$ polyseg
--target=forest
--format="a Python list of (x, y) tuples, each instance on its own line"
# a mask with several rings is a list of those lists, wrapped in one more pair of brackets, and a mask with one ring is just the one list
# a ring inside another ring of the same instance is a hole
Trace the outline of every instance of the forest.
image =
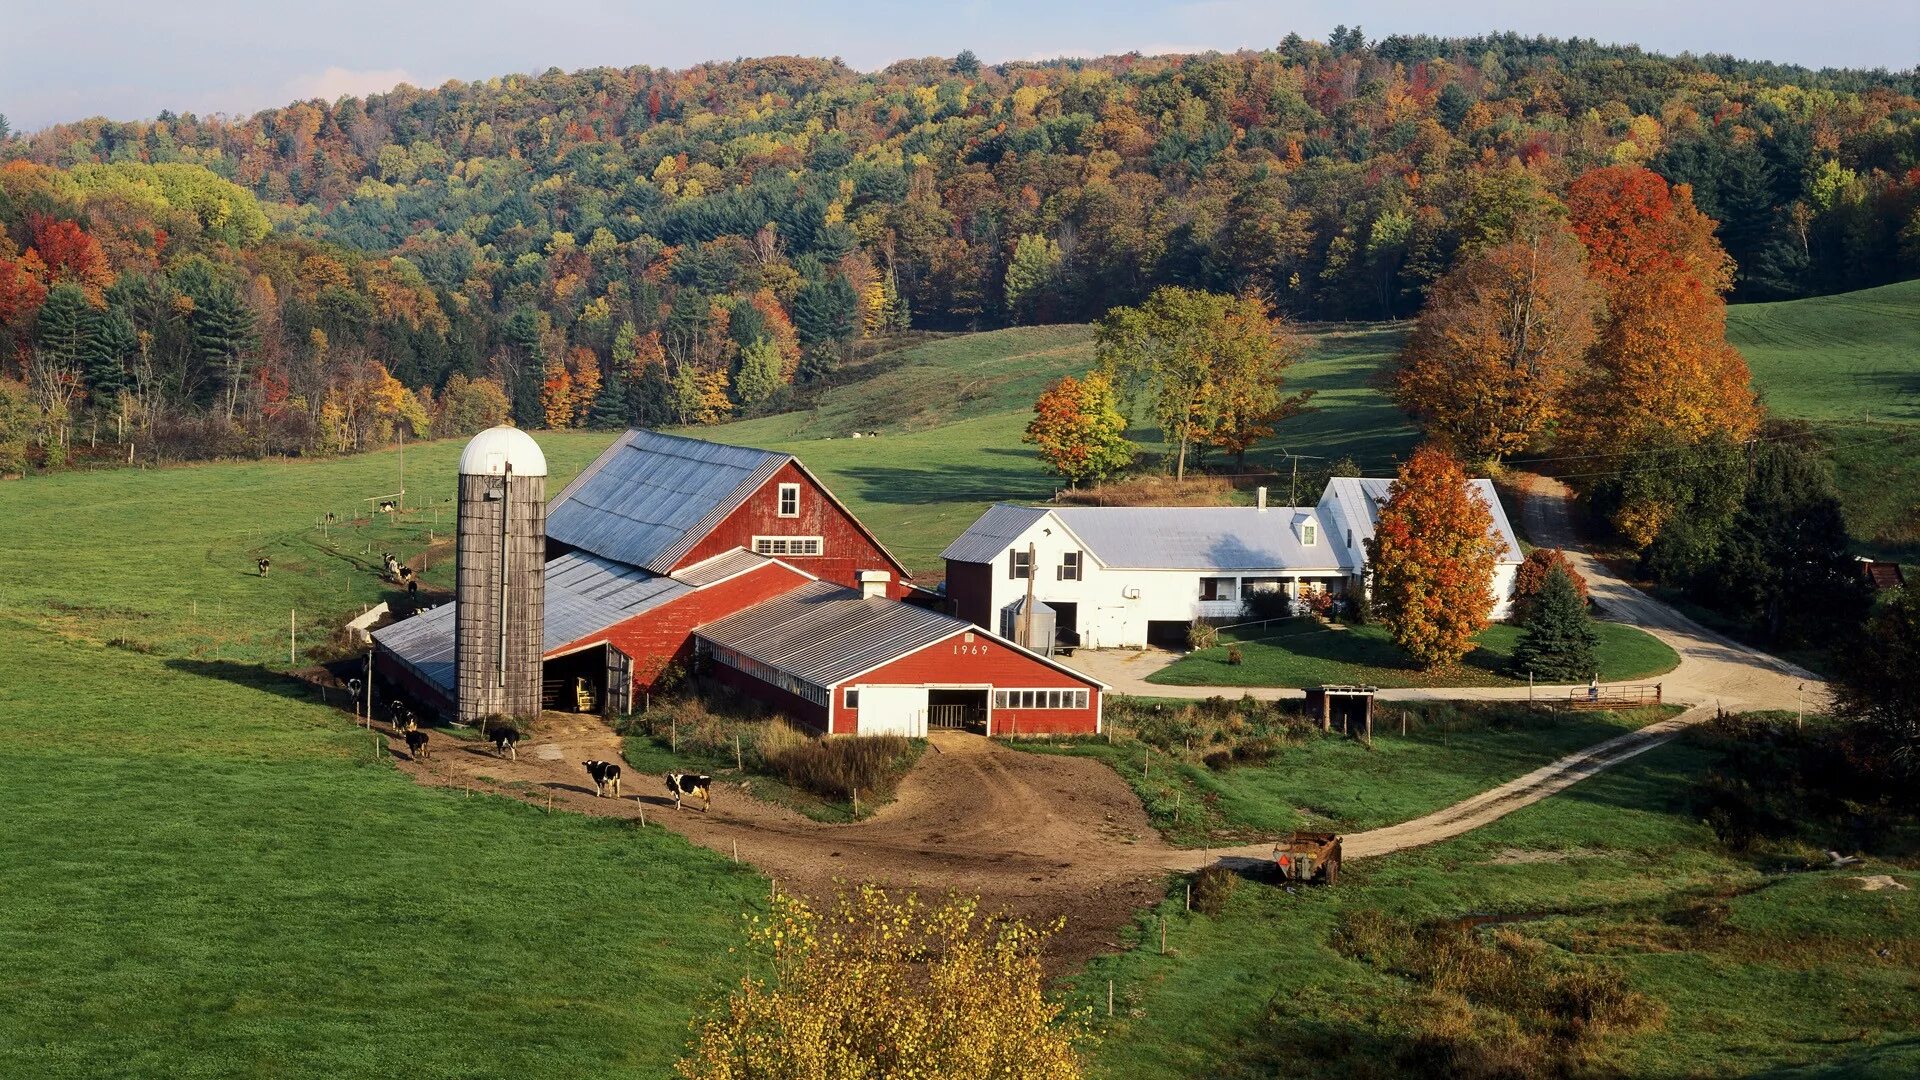
[(1256, 296), (1295, 321), (1411, 318), (1484, 227), (1539, 191), (1561, 198), (1578, 177), (1610, 166), (1651, 169), (1714, 223), (1736, 302), (1851, 290), (1920, 274), (1920, 79), (1913, 73), (1833, 71), (1521, 36), (1378, 38), (1342, 26), (1324, 44), (1292, 36), (1269, 51), (983, 65), (969, 52), (861, 73), (833, 60), (773, 56), (671, 71), (646, 67), (547, 73), (288, 105), (239, 119), (165, 114), (148, 121), (88, 120), (18, 136), (0, 124), (0, 472), (87, 458), (145, 459), (351, 451), (407, 434), (453, 434), (504, 418), (540, 427), (708, 422), (780, 408), (866, 343), (912, 328), (950, 331), (1095, 318), (1167, 286)]

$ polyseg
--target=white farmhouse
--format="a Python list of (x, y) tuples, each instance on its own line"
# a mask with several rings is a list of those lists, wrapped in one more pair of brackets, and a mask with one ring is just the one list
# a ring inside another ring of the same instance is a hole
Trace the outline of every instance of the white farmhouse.
[[(1255, 507), (1031, 507), (997, 503), (942, 553), (947, 565), (947, 590), (957, 616), (1004, 635), (1029, 590), (1051, 613), (1059, 641), (1093, 649), (1184, 642), (1188, 625), (1196, 618), (1231, 620), (1243, 616), (1245, 598), (1252, 592), (1277, 591), (1298, 599), (1320, 592), (1351, 595), (1367, 588), (1367, 546), (1392, 481), (1384, 478), (1334, 478), (1314, 507), (1266, 507), (1264, 488)], [(1506, 617), (1521, 551), (1490, 480), (1469, 481), (1490, 508), (1500, 552), (1491, 584), (1494, 619)]]

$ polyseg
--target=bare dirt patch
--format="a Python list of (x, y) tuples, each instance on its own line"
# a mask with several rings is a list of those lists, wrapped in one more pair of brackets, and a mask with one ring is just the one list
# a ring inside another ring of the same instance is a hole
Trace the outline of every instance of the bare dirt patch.
[(621, 740), (596, 717), (549, 713), (518, 747), (517, 762), (500, 758), (489, 744), (459, 740), (436, 731), (425, 761), (411, 762), (400, 739), (389, 740), (399, 766), (422, 783), (509, 795), (560, 811), (632, 819), (667, 827), (719, 853), (738, 856), (773, 878), (779, 888), (825, 897), (842, 881), (978, 894), (989, 908), (1004, 909), (1041, 923), (1065, 916), (1066, 926), (1055, 942), (1055, 965), (1072, 965), (1121, 946), (1117, 934), (1138, 908), (1163, 897), (1167, 849), (1126, 783), (1105, 764), (1085, 758), (1022, 753), (977, 736), (941, 733), (900, 786), (894, 801), (867, 821), (826, 825), (757, 799), (732, 782), (715, 786), (713, 811), (675, 810), (660, 777), (626, 772), (620, 799), (597, 797), (581, 761), (621, 759)]

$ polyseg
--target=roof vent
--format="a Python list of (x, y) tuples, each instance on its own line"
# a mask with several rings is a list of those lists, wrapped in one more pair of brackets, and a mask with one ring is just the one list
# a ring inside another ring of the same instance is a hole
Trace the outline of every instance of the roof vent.
[(891, 580), (890, 574), (883, 570), (865, 570), (857, 572), (862, 597), (869, 599), (886, 599), (889, 584)]

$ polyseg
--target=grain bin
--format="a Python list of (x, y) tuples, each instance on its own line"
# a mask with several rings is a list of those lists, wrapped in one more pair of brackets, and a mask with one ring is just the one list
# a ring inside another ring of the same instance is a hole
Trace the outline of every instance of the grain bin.
[(545, 484), (547, 469), (543, 453), (532, 438), (518, 429), (501, 425), (476, 434), (460, 456), (458, 481), (457, 604), (455, 635), (457, 720), (474, 725), (496, 714), (532, 720), (539, 713), (544, 645)]

